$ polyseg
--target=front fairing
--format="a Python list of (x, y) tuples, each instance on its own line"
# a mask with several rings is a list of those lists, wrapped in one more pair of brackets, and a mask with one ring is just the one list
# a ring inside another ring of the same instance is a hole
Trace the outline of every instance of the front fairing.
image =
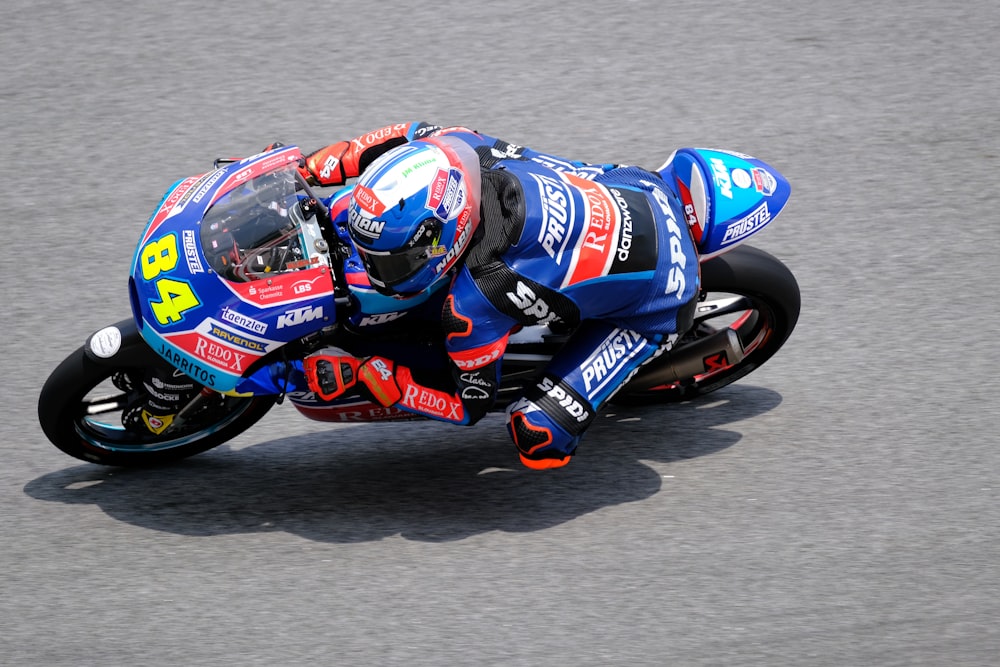
[(752, 156), (727, 151), (696, 148), (683, 148), (677, 150), (658, 171), (678, 196), (684, 209), (684, 214), (703, 261), (733, 248), (764, 228), (777, 216), (789, 199), (791, 190), (789, 183), (774, 167)]
[(142, 336), (159, 355), (199, 382), (220, 392), (232, 390), (257, 361), (292, 341), (331, 323), (334, 319), (333, 282), (329, 253), (315, 213), (302, 206), (306, 196), (294, 186), (294, 171), (301, 155), (296, 147), (287, 147), (252, 157), (176, 183), (154, 213), (136, 248), (130, 282), (133, 311)]

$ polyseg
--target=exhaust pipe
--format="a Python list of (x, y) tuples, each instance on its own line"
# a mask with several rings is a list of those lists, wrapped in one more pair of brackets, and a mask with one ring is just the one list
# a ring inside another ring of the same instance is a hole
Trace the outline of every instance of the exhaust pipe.
[(742, 361), (745, 355), (739, 336), (735, 330), (727, 328), (706, 337), (674, 349), (649, 363), (625, 386), (628, 392), (640, 391), (663, 385), (668, 385), (683, 381), (689, 381), (698, 376), (714, 370), (730, 367)]

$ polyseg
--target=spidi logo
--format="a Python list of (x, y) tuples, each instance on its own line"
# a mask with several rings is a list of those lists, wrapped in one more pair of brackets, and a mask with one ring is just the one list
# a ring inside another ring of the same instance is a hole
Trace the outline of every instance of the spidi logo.
[(307, 306), (287, 311), (278, 318), (276, 328), (283, 328), (301, 325), (318, 319), (322, 319), (323, 315), (323, 306), (317, 306), (313, 307)]

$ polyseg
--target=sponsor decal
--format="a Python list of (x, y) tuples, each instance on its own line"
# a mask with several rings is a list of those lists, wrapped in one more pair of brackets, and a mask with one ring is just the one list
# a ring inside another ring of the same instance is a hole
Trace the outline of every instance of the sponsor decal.
[(466, 372), (461, 373), (459, 378), (461, 382), (487, 388), (491, 387), (491, 383), (481, 377), (476, 373)]
[(465, 197), (461, 172), (454, 167), (447, 170), (439, 169), (430, 189), (429, 189), (426, 207), (433, 212), (437, 218), (443, 221), (447, 221), (452, 211), (460, 208), (464, 202)]
[(297, 161), (299, 156), (294, 153), (289, 153), (285, 151), (269, 158), (254, 166), (256, 173), (265, 173), (292, 161)]
[(557, 402), (559, 406), (565, 410), (570, 416), (578, 422), (583, 423), (590, 417), (590, 413), (581, 402), (559, 385), (554, 383), (552, 379), (548, 377), (544, 377), (541, 382), (536, 385), (543, 393)]
[(90, 340), (90, 348), (93, 354), (100, 358), (108, 359), (116, 355), (120, 349), (122, 340), (122, 336), (120, 330), (114, 326), (104, 327), (93, 335)]
[(208, 192), (221, 178), (226, 172), (226, 168), (220, 168), (210, 175), (208, 179), (201, 186), (193, 197), (191, 201), (198, 204)]
[(462, 391), (460, 395), (461, 399), (473, 401), (482, 400), (490, 399), (490, 393), (486, 390), (477, 386), (467, 386)]
[(754, 183), (749, 173), (742, 168), (732, 169), (731, 175), (733, 184), (742, 189), (747, 189)]
[(687, 257), (684, 252), (682, 240), (683, 230), (678, 224), (666, 194), (651, 182), (643, 180), (643, 184), (653, 187), (652, 193), (666, 219), (665, 221), (668, 232), (669, 255), (672, 266), (668, 274), (665, 294), (675, 294), (679, 299), (683, 295), (686, 285), (686, 280), (684, 274), (687, 262)]
[(313, 291), (315, 282), (322, 276), (317, 276), (308, 280), (301, 280), (293, 283), (291, 287), (293, 294), (297, 295), (308, 294)]
[(174, 366), (186, 375), (199, 382), (206, 385), (213, 386), (217, 383), (217, 376), (209, 370), (198, 365), (190, 361), (166, 343), (162, 343), (159, 352), (160, 355), (168, 360)]
[(392, 420), (410, 420), (420, 418), (413, 414), (394, 406), (388, 408), (366, 401), (356, 401), (346, 404), (331, 404), (318, 398), (314, 392), (304, 391), (287, 393), (287, 397), (298, 409), (312, 419), (324, 421), (348, 423), (385, 421)]
[(264, 280), (257, 280), (246, 283), (236, 283), (225, 281), (226, 286), (241, 300), (254, 306), (273, 307), (278, 304), (286, 304), (315, 298), (331, 293), (333, 288), (327, 268), (321, 265), (295, 272), (276, 274)]
[(461, 230), (456, 240), (455, 244), (444, 256), (434, 269), (436, 274), (443, 272), (448, 265), (464, 250), (466, 243), (470, 240), (472, 226), (467, 224), (468, 216), (460, 217), (458, 222)]
[(683, 249), (682, 236), (683, 231), (676, 221), (675, 217), (670, 213), (667, 218), (666, 222), (669, 235), (668, 239), (670, 259), (672, 266), (668, 275), (665, 293), (669, 294), (673, 293), (677, 298), (681, 298), (686, 288), (686, 280), (684, 275), (687, 259)]
[(721, 245), (728, 245), (736, 242), (744, 238), (757, 231), (768, 223), (771, 218), (767, 201), (763, 201), (761, 205), (745, 217), (729, 225), (721, 242)]
[(630, 273), (655, 270), (657, 264), (659, 247), (658, 230), (662, 226), (657, 220), (647, 193), (625, 188), (608, 188), (614, 200), (619, 213), (620, 225), (610, 274)]
[(379, 216), (385, 211), (385, 207), (372, 190), (364, 186), (358, 185), (353, 189), (352, 196), (361, 209), (373, 216)]
[(428, 199), (426, 205), (428, 209), (432, 210), (436, 209), (440, 205), (444, 198), (444, 194), (448, 184), (449, 178), (449, 172), (443, 169), (438, 169), (433, 181), (428, 191)]
[(267, 345), (265, 342), (256, 340), (233, 332), (221, 326), (215, 324), (209, 323), (208, 334), (214, 337), (224, 341), (231, 345), (263, 355), (267, 350)]
[(630, 255), (632, 243), (632, 231), (633, 225), (632, 216), (628, 204), (618, 189), (611, 188), (610, 191), (614, 197), (617, 204), (621, 217), (621, 231), (617, 245), (617, 259), (621, 262), (627, 262)]
[(365, 316), (358, 322), (358, 326), (374, 326), (384, 324), (393, 321), (402, 317), (407, 313), (403, 311), (401, 312), (395, 312), (381, 313)]
[(530, 173), (538, 186), (542, 211), (542, 223), (540, 227), (538, 241), (547, 254), (555, 260), (557, 264), (561, 263), (568, 241), (574, 230), (574, 204), (571, 192), (565, 183), (547, 176)]
[(353, 146), (357, 151), (362, 151), (373, 145), (380, 143), (387, 139), (398, 136), (404, 136), (409, 124), (396, 124), (389, 126), (383, 127), (356, 138), (352, 139)]
[[(246, 369), (248, 353), (238, 351), (226, 345), (220, 344), (201, 335), (196, 335), (195, 339), (194, 354), (208, 363), (219, 368), (226, 369), (239, 375)], [(251, 362), (256, 358), (252, 357)]]
[(280, 329), (293, 326), (297, 326), (323, 318), (323, 306), (306, 306), (293, 309), (287, 311), (278, 317), (276, 328)]
[(412, 162), (402, 164), (400, 173), (404, 179), (414, 174), (414, 172), (437, 163), (439, 159), (435, 156), (432, 157), (418, 158)]
[[(165, 382), (157, 376), (149, 379), (155, 389), (172, 391), (177, 392), (186, 390), (190, 387), (188, 382), (182, 382), (181, 384)], [(163, 400), (169, 400), (174, 401), (179, 400), (179, 395), (173, 394), (162, 395), (156, 392), (150, 392)], [(170, 378), (184, 380), (184, 375), (175, 369)], [(148, 385), (144, 381), (144, 386), (149, 389)]]
[(581, 365), (582, 376), (587, 394), (587, 399), (592, 399), (645, 345), (644, 337), (633, 331), (622, 329), (615, 329), (604, 339), (600, 345)]
[[(289, 262), (285, 265), (285, 270), (291, 271), (303, 269), (312, 266), (319, 265), (321, 261), (319, 257), (312, 257), (308, 258), (304, 258), (300, 260)], [(311, 283), (308, 287), (305, 291), (311, 290)]]
[(491, 155), (499, 159), (519, 159), (523, 156), (524, 147), (518, 145), (512, 144), (498, 140), (496, 144), (491, 149)]
[(711, 372), (725, 369), (730, 366), (727, 353), (725, 350), (705, 357), (703, 359), (704, 370), (707, 372)]
[(184, 252), (189, 272), (193, 274), (204, 272), (204, 268), (199, 257), (195, 238), (195, 234), (193, 230), (185, 229), (182, 233), (182, 240)]
[(583, 196), (585, 204), (585, 221), (581, 236), (577, 243), (563, 287), (607, 274), (614, 259), (614, 250), (620, 230), (620, 214), (607, 188), (602, 185), (580, 178), (571, 174), (564, 174), (564, 178), (577, 188)]
[(168, 402), (176, 402), (180, 400), (180, 394), (176, 393), (161, 391), (164, 387), (164, 383), (157, 378), (153, 377), (152, 380), (152, 387), (144, 383), (145, 390), (152, 396), (161, 401)]
[(724, 161), (718, 158), (712, 157), (709, 161), (712, 171), (713, 180), (720, 193), (727, 198), (732, 199), (732, 183), (729, 170)]
[(454, 421), (461, 421), (463, 417), (462, 403), (443, 393), (412, 384), (408, 384), (404, 395), (402, 399), (401, 404), (419, 412)]
[(755, 190), (765, 196), (770, 196), (774, 194), (777, 184), (775, 177), (769, 172), (762, 168), (755, 168), (751, 170)]
[(168, 214), (187, 192), (199, 181), (200, 177), (195, 176), (184, 179), (168, 195), (152, 218), (145, 232), (141, 243), (145, 243), (153, 234), (159, 226), (168, 216)]
[[(255, 361), (277, 344), (270, 341), (256, 339), (229, 329), (216, 320), (205, 319), (195, 330), (175, 335), (170, 338), (171, 345), (210, 366), (239, 376)], [(197, 363), (192, 363), (185, 357), (165, 345), (161, 353), (179, 369), (197, 381), (214, 386), (216, 382), (216, 376)]]
[(283, 299), (285, 295), (285, 289), (286, 285), (283, 283), (264, 285), (259, 286), (252, 282), (246, 292), (250, 295), (254, 297), (261, 302), (278, 299)]
[(546, 324), (559, 318), (543, 299), (539, 298), (531, 288), (523, 282), (519, 280), (513, 292), (509, 291), (505, 294), (515, 306), (528, 318), (539, 324)]
[(449, 357), (456, 366), (463, 371), (468, 371), (477, 369), (487, 365), (495, 361), (500, 358), (506, 348), (508, 338), (506, 336), (495, 342), (487, 345), (467, 350), (449, 353)]
[(349, 215), (349, 221), (351, 226), (358, 234), (374, 240), (379, 238), (384, 228), (385, 222), (358, 214), (353, 211)]
[(167, 415), (160, 417), (151, 414), (147, 410), (143, 409), (141, 412), (141, 416), (148, 429), (155, 434), (159, 435), (168, 428), (173, 421), (174, 417), (173, 415)]

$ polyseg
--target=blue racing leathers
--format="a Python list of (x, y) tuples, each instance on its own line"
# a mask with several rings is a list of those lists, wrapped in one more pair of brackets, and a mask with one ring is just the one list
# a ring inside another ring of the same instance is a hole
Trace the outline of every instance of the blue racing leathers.
[(536, 383), (508, 407), (508, 429), (523, 463), (534, 469), (565, 465), (599, 409), (642, 365), (664, 350), (690, 326), (700, 286), (698, 256), (678, 202), (659, 174), (634, 167), (585, 164), (548, 155), (461, 128), (441, 129), (421, 123), (386, 127), (390, 145), (383, 150), (378, 141), (340, 142), (310, 155), (313, 166), (326, 165), (328, 175), (350, 177), (356, 165), (370, 164), (377, 154), (404, 141), (445, 134), (468, 143), (479, 154), (482, 173), (481, 224), (445, 295), (442, 317), (446, 351), (453, 364), (454, 393), (419, 386), (407, 369), (382, 359), (367, 375), (372, 393), (384, 403), (390, 401), (404, 410), (459, 424), (473, 424), (489, 410), (496, 397), (503, 355), (511, 332), (522, 326), (545, 324), (576, 330)]

